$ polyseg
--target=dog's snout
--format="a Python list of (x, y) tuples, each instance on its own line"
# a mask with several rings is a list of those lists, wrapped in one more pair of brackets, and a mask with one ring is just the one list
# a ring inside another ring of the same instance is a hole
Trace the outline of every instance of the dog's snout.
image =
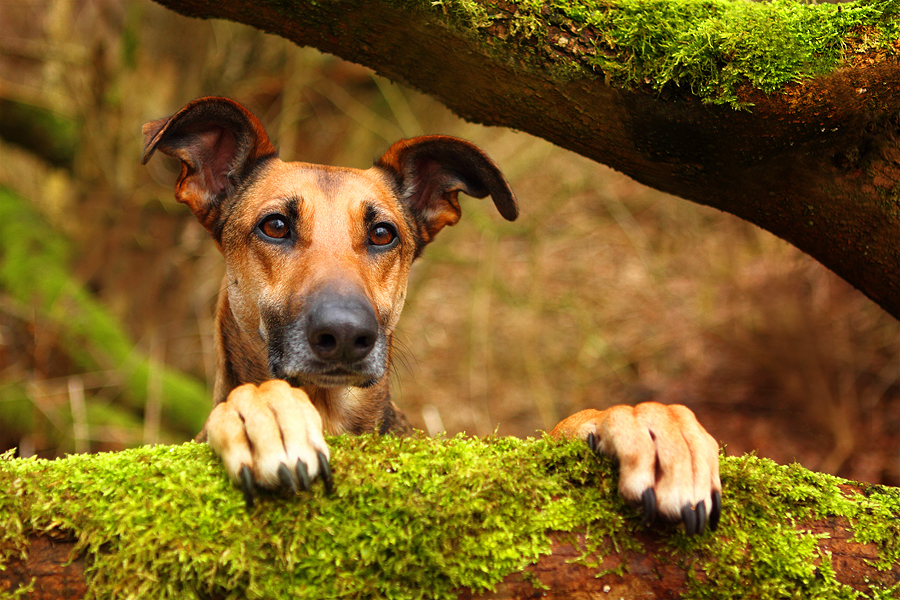
[(310, 311), (308, 317), (307, 339), (312, 352), (321, 360), (341, 362), (352, 362), (364, 359), (375, 346), (378, 334), (378, 322), (374, 311), (366, 299), (351, 297), (333, 297), (320, 300)]

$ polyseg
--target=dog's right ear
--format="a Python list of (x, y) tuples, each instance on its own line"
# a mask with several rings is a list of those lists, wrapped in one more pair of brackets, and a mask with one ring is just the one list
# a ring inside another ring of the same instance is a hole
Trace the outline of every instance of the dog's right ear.
[(144, 146), (142, 164), (146, 164), (156, 150), (181, 161), (181, 173), (175, 185), (175, 196), (178, 201), (186, 204), (203, 226), (213, 233), (220, 216), (222, 202), (262, 159), (276, 156), (277, 152), (259, 121), (249, 111), (233, 100), (221, 97), (206, 97), (193, 101), (169, 118), (150, 122), (143, 126)]

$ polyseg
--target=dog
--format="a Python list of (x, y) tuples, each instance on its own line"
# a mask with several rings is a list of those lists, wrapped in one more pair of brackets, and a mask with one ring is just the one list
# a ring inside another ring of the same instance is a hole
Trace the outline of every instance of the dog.
[[(144, 165), (157, 150), (180, 161), (182, 169), (175, 184), (175, 198), (186, 205), (211, 236), (226, 260), (215, 317), (217, 365), (213, 408), (201, 434), (222, 461), (229, 477), (241, 487), (249, 509), (258, 488), (308, 489), (317, 477), (331, 489), (330, 454), (323, 434), (406, 433), (412, 428), (390, 398), (389, 379), (393, 335), (404, 303), (410, 267), (437, 233), (461, 219), (459, 192), (477, 198), (491, 197), (502, 218), (513, 220), (518, 216), (517, 199), (500, 170), (482, 150), (467, 141), (447, 136), (425, 136), (396, 142), (367, 170), (282, 161), (258, 119), (237, 102), (218, 96), (196, 99), (170, 117), (144, 124)], [(718, 446), (687, 407), (651, 403), (579, 412), (556, 425), (551, 436), (584, 440), (593, 450), (613, 455), (620, 464), (619, 491), (629, 501), (643, 505), (648, 524), (658, 516), (684, 523), (688, 535), (716, 529), (721, 513), (721, 486), (718, 467)]]

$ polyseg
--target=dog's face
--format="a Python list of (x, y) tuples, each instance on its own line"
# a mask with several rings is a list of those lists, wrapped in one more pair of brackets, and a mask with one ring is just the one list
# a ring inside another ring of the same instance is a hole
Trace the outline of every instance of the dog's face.
[(461, 213), (457, 197), (460, 191), (479, 198), (491, 195), (502, 215), (511, 221), (517, 214), (515, 197), (499, 170), (481, 150), (466, 141), (442, 136), (429, 136), (396, 142), (368, 171), (281, 161), (256, 118), (231, 99), (205, 97), (190, 104), (170, 118), (145, 124), (145, 163), (156, 149), (182, 160), (182, 173), (176, 185), (176, 198), (188, 206), (217, 242), (226, 262), (225, 292), (233, 318), (244, 337), (261, 343), (270, 374), (295, 386), (369, 386), (384, 377), (390, 361), (391, 337), (404, 303), (409, 270), (414, 259), (443, 227), (457, 223)]
[(418, 246), (413, 215), (396, 197), (390, 180), (381, 169), (358, 170), (270, 160), (263, 164), (223, 212), (220, 244), (226, 263), (226, 287), (232, 310), (242, 329), (256, 331), (267, 347), (270, 371), (277, 378), (285, 379), (295, 386), (364, 386), (381, 378), (387, 369), (391, 336), (404, 303), (409, 270)]

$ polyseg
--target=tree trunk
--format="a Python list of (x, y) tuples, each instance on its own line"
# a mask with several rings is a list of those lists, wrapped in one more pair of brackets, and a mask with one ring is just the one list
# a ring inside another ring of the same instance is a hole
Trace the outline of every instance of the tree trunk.
[[(468, 120), (526, 131), (617, 169), (646, 185), (731, 213), (759, 225), (815, 257), (895, 316), (900, 317), (900, 153), (897, 142), (900, 110), (900, 77), (897, 0), (840, 5), (799, 5), (791, 7), (735, 3), (638, 2), (622, 0), (597, 8), (559, 7), (539, 9), (502, 0), (430, 1), (369, 0), (290, 3), (254, 0), (156, 0), (187, 16), (233, 19), (373, 68), (376, 72), (430, 94)], [(719, 13), (734, 6), (747, 22), (728, 25)], [(618, 20), (615, 31), (592, 23), (591, 16)], [(820, 33), (816, 26), (834, 21), (836, 26)], [(689, 48), (713, 40), (694, 55)], [(804, 23), (796, 32), (788, 28), (797, 21)]]
[(47, 461), (0, 459), (0, 598), (30, 588), (27, 598), (314, 598), (392, 597), (397, 598), (717, 598), (900, 598), (900, 491), (850, 482), (750, 456), (722, 459), (723, 515), (718, 531), (689, 538), (675, 525), (659, 524), (646, 528), (639, 510), (623, 504), (615, 490), (615, 470), (610, 460), (591, 454), (583, 443), (501, 438), (448, 440), (362, 436), (330, 439), (336, 489), (329, 497), (318, 483), (297, 497), (263, 493), (250, 512), (207, 445), (193, 443)]

